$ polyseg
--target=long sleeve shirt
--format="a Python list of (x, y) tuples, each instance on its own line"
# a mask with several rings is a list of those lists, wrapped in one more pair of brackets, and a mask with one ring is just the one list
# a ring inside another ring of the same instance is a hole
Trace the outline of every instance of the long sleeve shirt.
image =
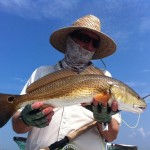
[[(33, 127), (33, 128), (28, 134), (27, 140), (26, 147), (27, 150), (39, 150), (45, 147), (49, 146), (53, 143), (62, 139), (68, 134), (75, 131), (83, 126), (88, 124), (92, 122), (94, 120), (92, 112), (78, 104), (79, 105), (67, 106), (68, 107), (55, 108), (54, 111), (55, 112), (50, 123), (47, 127), (43, 128), (39, 128)], [(92, 128), (81, 135), (74, 139), (71, 143), (72, 144), (80, 150), (93, 150), (91, 149), (98, 150), (105, 150), (105, 144), (104, 139), (99, 133), (97, 127)], [(35, 70), (26, 84), (23, 89), (21, 93), (22, 94), (26, 93), (26, 89), (29, 85), (37, 80), (42, 77), (50, 73), (57, 71), (61, 69), (59, 63), (54, 66), (44, 66), (40, 67)], [(114, 118), (120, 123), (121, 121), (120, 115), (118, 113), (112, 116)], [(103, 74), (110, 75), (107, 71)]]

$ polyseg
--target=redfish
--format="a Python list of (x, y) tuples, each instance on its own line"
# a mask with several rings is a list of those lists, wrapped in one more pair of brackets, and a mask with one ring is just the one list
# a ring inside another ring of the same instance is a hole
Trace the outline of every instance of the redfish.
[(109, 105), (111, 105), (112, 100), (116, 100), (118, 103), (119, 110), (124, 110), (129, 112), (138, 113), (142, 113), (145, 108), (146, 108), (146, 104), (144, 100), (131, 88), (127, 85), (120, 81), (103, 75), (82, 73), (80, 74), (75, 74), (70, 71), (66, 69), (67, 70), (62, 70), (45, 76), (31, 84), (27, 89), (26, 94), (22, 95), (4, 94), (0, 94), (0, 127), (3, 127), (13, 115), (17, 110), (23, 107), (28, 104), (32, 104), (34, 102), (38, 101), (42, 101), (46, 104), (51, 105), (54, 107), (62, 107), (67, 106), (84, 103), (91, 103), (94, 97), (98, 102), (108, 102)]

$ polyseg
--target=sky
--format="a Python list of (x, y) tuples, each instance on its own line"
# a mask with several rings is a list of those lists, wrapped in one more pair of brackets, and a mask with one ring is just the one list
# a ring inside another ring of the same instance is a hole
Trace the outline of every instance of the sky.
[[(95, 0), (91, 1), (75, 0), (39, 0), (35, 1), (27, 0), (0, 0), (0, 80), (0, 93), (19, 94), (27, 80), (35, 69), (40, 66), (53, 65), (63, 58), (63, 55), (55, 49), (49, 44), (49, 36), (57, 29), (69, 26), (77, 19), (85, 15), (90, 14), (95, 15), (101, 19), (102, 32), (103, 32), (113, 38), (117, 45), (117, 51), (112, 55), (103, 59), (106, 65), (106, 69), (110, 71), (113, 77), (122, 81), (134, 89), (142, 97), (150, 93), (150, 49), (149, 51), (150, 43), (150, 0)], [(150, 110), (149, 108), (150, 104), (149, 102), (150, 98), (146, 98), (147, 108), (141, 115), (139, 122), (136, 128), (130, 128), (123, 122), (122, 122), (118, 136), (114, 143), (132, 145), (137, 145), (139, 150), (146, 150), (150, 149), (149, 139), (150, 137), (150, 123), (149, 118)], [(26, 137), (26, 134), (17, 134), (13, 131), (10, 120), (4, 127), (0, 129), (0, 150), (7, 150), (11, 149), (15, 150), (19, 150), (17, 144), (13, 141), (13, 137), (16, 136)], [(121, 112), (123, 120), (131, 126), (135, 126), (138, 119), (138, 115), (125, 112)], [(103, 69), (105, 67), (100, 60), (94, 61), (95, 66)]]

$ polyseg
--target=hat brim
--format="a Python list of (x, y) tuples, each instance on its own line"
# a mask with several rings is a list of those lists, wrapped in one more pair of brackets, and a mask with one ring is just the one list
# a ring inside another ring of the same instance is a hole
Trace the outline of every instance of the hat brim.
[(72, 27), (68, 27), (60, 29), (56, 31), (51, 35), (49, 40), (53, 47), (57, 49), (59, 51), (63, 53), (65, 53), (66, 49), (66, 44), (67, 36), (72, 32), (76, 30), (88, 30), (93, 32), (97, 35), (99, 36), (100, 40), (100, 44), (99, 48), (97, 48), (92, 58), (94, 60), (106, 57), (112, 54), (116, 51), (116, 45), (114, 41), (108, 36), (102, 32), (97, 32), (99, 31), (94, 30), (84, 27), (76, 27), (70, 26)]

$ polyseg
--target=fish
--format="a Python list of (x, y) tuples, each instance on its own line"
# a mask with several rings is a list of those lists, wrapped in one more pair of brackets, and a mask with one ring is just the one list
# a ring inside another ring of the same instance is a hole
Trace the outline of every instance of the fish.
[(107, 102), (110, 106), (113, 99), (118, 102), (118, 110), (122, 110), (130, 112), (139, 114), (143, 112), (146, 108), (146, 104), (144, 100), (130, 87), (126, 84), (114, 78), (105, 76), (101, 74), (95, 73), (74, 73), (68, 69), (64, 69), (47, 75), (32, 83), (26, 90), (26, 94), (20, 95), (12, 94), (0, 93), (0, 128), (4, 126), (9, 120), (17, 110), (23, 107), (28, 104), (31, 104), (38, 101), (42, 101), (46, 104), (50, 105), (54, 107), (63, 107), (68, 106), (85, 103), (88, 104), (92, 104), (93, 98), (100, 103)]

